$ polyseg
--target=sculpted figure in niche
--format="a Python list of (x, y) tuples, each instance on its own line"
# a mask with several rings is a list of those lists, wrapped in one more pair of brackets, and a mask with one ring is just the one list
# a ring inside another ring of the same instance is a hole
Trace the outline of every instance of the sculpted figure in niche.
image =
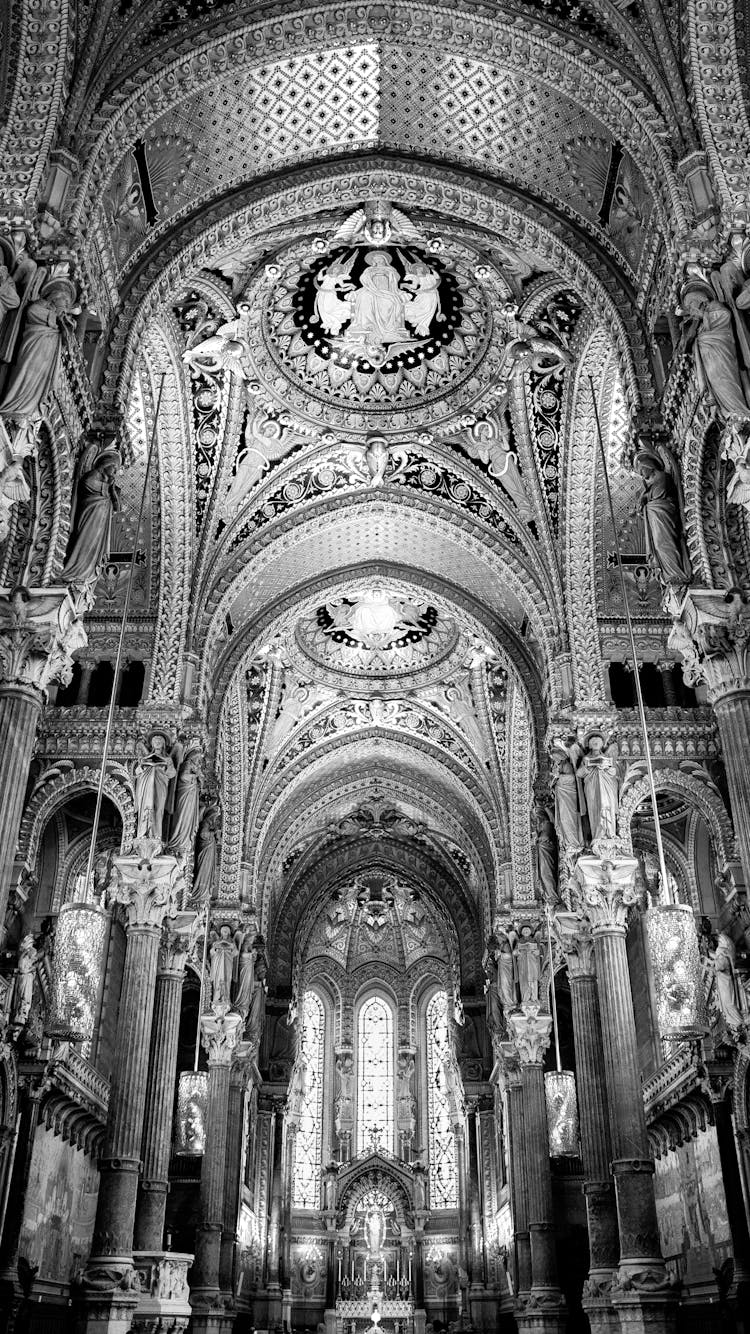
[(415, 1061), (411, 1053), (401, 1052), (398, 1058), (397, 1081), (397, 1117), (399, 1130), (413, 1133), (415, 1128), (414, 1107), (414, 1100), (411, 1083), (415, 1068)]
[(196, 840), (195, 866), (191, 899), (194, 903), (207, 901), (213, 896), (215, 885), (218, 860), (218, 837), (220, 810), (218, 805), (212, 804), (206, 808), (199, 825)]
[(267, 983), (266, 982), (268, 968), (261, 936), (258, 938), (262, 944), (258, 946), (255, 959), (253, 988), (245, 1031), (246, 1036), (251, 1042), (259, 1043), (264, 1026), (265, 1016)]
[(535, 811), (535, 826), (534, 847), (536, 875), (541, 895), (547, 902), (553, 903), (558, 901), (558, 852), (557, 839), (550, 813), (543, 804), (538, 804)]
[(155, 840), (162, 845), (164, 818), (170, 784), (176, 776), (176, 769), (172, 757), (168, 752), (169, 739), (165, 733), (155, 732), (150, 735), (148, 744), (138, 742), (135, 775), (135, 802), (137, 821), (136, 838)]
[(539, 1002), (539, 987), (541, 963), (539, 946), (534, 937), (533, 927), (527, 924), (520, 927), (517, 951), (518, 980), (521, 1004)]
[(119, 451), (110, 447), (98, 453), (91, 468), (82, 472), (76, 491), (76, 503), (66, 561), (62, 571), (62, 579), (69, 584), (83, 585), (95, 579), (109, 551), (111, 522), (112, 514), (120, 508), (119, 494), (114, 481), (121, 462)]
[(354, 1082), (353, 1059), (349, 1053), (338, 1057), (336, 1061), (336, 1068), (338, 1079), (338, 1087), (336, 1101), (336, 1128), (338, 1133), (351, 1127), (354, 1116)]
[(251, 1005), (255, 983), (255, 968), (256, 960), (260, 952), (256, 945), (256, 933), (252, 931), (243, 932), (239, 930), (234, 937), (239, 953), (237, 964), (237, 985), (233, 1007), (234, 1011), (247, 1018)]
[(26, 1024), (30, 1014), (32, 1003), (37, 961), (38, 957), (33, 935), (28, 933), (21, 940), (13, 989), (11, 1017), (13, 1024), (20, 1027)]
[[(687, 319), (683, 336), (687, 347), (692, 346), (700, 388), (707, 393), (723, 419), (737, 418), (742, 421), (750, 418), (750, 409), (747, 385), (739, 364), (732, 311), (722, 302), (714, 300), (708, 284), (694, 283), (686, 288), (682, 300), (682, 308)], [(737, 305), (749, 303), (743, 293), (737, 300)]]
[(11, 372), (0, 402), (0, 416), (14, 420), (37, 419), (41, 414), (41, 405), (52, 387), (56, 374), (62, 342), (62, 329), (67, 317), (73, 312), (76, 296), (75, 286), (69, 279), (57, 278), (45, 284), (38, 299), (31, 302), (26, 311), (21, 339), (15, 353)]
[(178, 856), (186, 856), (190, 853), (199, 823), (202, 770), (201, 754), (197, 748), (193, 747), (186, 753), (179, 766), (174, 791), (173, 810), (170, 823), (170, 832), (167, 850)]
[(500, 998), (504, 1011), (512, 1009), (517, 1005), (517, 973), (514, 949), (517, 939), (516, 933), (512, 928), (508, 930), (496, 927), (498, 946), (495, 957), (498, 969), (498, 987)]
[(616, 762), (605, 750), (605, 738), (599, 730), (592, 730), (585, 739), (586, 750), (579, 769), (588, 819), (591, 845), (597, 839), (615, 839), (616, 830), (619, 801), (619, 785)]
[(666, 584), (682, 587), (691, 581), (692, 571), (683, 532), (678, 489), (674, 478), (667, 472), (659, 455), (647, 450), (640, 450), (635, 459), (636, 468), (644, 482), (644, 492), (639, 501), (643, 516), (646, 540), (647, 553)]
[(498, 968), (496, 960), (498, 949), (498, 943), (493, 934), (488, 943), (485, 964), (486, 979), (485, 984), (486, 1010), (486, 1023), (491, 1034), (500, 1030), (503, 1025), (503, 1013), (500, 1000), (498, 980)]
[(720, 932), (713, 959), (719, 1003), (727, 1025), (732, 1031), (744, 1027), (745, 1017), (740, 1008), (740, 990), (735, 968), (736, 952), (734, 942), (726, 932)]
[(211, 1007), (214, 1012), (221, 1014), (229, 1010), (232, 998), (232, 986), (236, 961), (238, 953), (237, 945), (230, 926), (225, 923), (212, 933), (212, 942), (209, 953), (210, 961)]
[(579, 801), (579, 786), (571, 753), (563, 741), (556, 741), (553, 746), (552, 760), (551, 785), (554, 793), (554, 821), (560, 845), (567, 854), (579, 853), (583, 847), (583, 834)]

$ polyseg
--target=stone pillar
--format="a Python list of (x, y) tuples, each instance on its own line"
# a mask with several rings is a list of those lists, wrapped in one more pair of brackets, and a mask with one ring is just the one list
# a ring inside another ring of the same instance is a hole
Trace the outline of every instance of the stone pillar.
[(231, 1062), (240, 1037), (243, 1021), (241, 1015), (233, 1013), (217, 1014), (210, 1012), (201, 1017), (202, 1040), (207, 1051), (209, 1076), (206, 1121), (206, 1146), (202, 1163), (200, 1192), (201, 1208), (201, 1222), (196, 1232), (195, 1258), (191, 1279), (192, 1328), (195, 1334), (216, 1334), (231, 1327), (233, 1316), (227, 1312), (219, 1287), (221, 1238), (224, 1216), (224, 1192), (227, 1143), (227, 1122)]
[(628, 907), (636, 902), (634, 881), (637, 864), (634, 858), (624, 857), (613, 860), (582, 856), (575, 872), (582, 887), (584, 903), (592, 924), (596, 970), (599, 986), (604, 1060), (611, 1135), (620, 1248), (619, 1267), (612, 1294), (622, 1322), (634, 1334), (648, 1326), (652, 1334), (669, 1326), (673, 1315), (670, 1288), (660, 1247), (653, 1182), (654, 1166), (647, 1133), (637, 1054), (635, 1024), (626, 947), (626, 922)]
[(554, 1213), (543, 1066), (543, 1054), (549, 1042), (552, 1020), (550, 1014), (540, 1013), (538, 1003), (526, 1002), (521, 1008), (508, 1014), (507, 1021), (520, 1061), (523, 1106), (529, 1229), (531, 1257), (531, 1289), (523, 1310), (517, 1314), (519, 1329), (558, 1333), (564, 1326), (564, 1305), (558, 1281)]
[(143, 1142), (143, 1171), (136, 1209), (135, 1246), (138, 1251), (157, 1253), (162, 1251), (171, 1143), (172, 1122), (181, 1003), (185, 964), (190, 944), (190, 934), (195, 918), (195, 913), (181, 913), (174, 923), (165, 928), (157, 971)]
[(68, 683), (72, 673), (72, 654), (87, 644), (87, 638), (75, 605), (67, 589), (59, 588), (0, 590), (0, 828), (3, 832), (0, 842), (0, 922), (4, 922), (29, 770), (40, 712), (50, 686), (55, 682)]
[(95, 669), (96, 663), (96, 659), (79, 659), (81, 667), (81, 674), (76, 701), (77, 707), (87, 707), (90, 689), (92, 676)]
[(523, 1092), (521, 1072), (517, 1053), (511, 1043), (503, 1044), (503, 1077), (505, 1089), (509, 1154), (509, 1179), (515, 1248), (515, 1264), (516, 1294), (522, 1301), (527, 1297), (531, 1287), (531, 1263), (530, 1236), (528, 1228), (528, 1191), (527, 1182)]
[(750, 885), (750, 769), (746, 761), (750, 748), (750, 613), (738, 594), (732, 595), (722, 591), (691, 589), (679, 607), (672, 607), (675, 623), (670, 639), (670, 646), (679, 651), (683, 659), (683, 673), (686, 684), (692, 686), (705, 681), (708, 700), (715, 712), (721, 740), (734, 824), (745, 883)]
[(713, 1070), (709, 1064), (705, 1084), (713, 1105), (715, 1124), (732, 1245), (734, 1264), (734, 1296), (737, 1314), (744, 1313), (746, 1325), (750, 1311), (750, 1237), (730, 1104), (730, 1081), (722, 1072)]
[(665, 705), (670, 708), (679, 704), (673, 676), (673, 663), (670, 661), (661, 661), (656, 664), (661, 677), (664, 693)]
[(274, 1316), (280, 1317), (281, 1303), (281, 1275), (280, 1271), (282, 1218), (283, 1206), (282, 1159), (283, 1147), (283, 1102), (275, 1105), (271, 1131), (271, 1193), (267, 1253), (267, 1288), (269, 1295), (269, 1328), (271, 1324), (271, 1300), (279, 1307), (274, 1306)]
[(612, 1154), (599, 997), (595, 970), (593, 937), (589, 923), (574, 913), (557, 913), (555, 923), (566, 959), (570, 984), (576, 1063), (576, 1078), (590, 1255), (589, 1273), (584, 1287), (583, 1302), (593, 1334), (620, 1326), (612, 1304), (612, 1281), (620, 1259), (614, 1184), (610, 1169)]
[(479, 1150), (478, 1141), (479, 1129), (477, 1100), (472, 1100), (467, 1106), (468, 1132), (467, 1136), (468, 1158), (469, 1239), (469, 1252), (471, 1289), (485, 1290), (486, 1282), (483, 1228), (482, 1224), (481, 1191), (479, 1172)]
[(138, 1286), (133, 1267), (134, 1227), (149, 1066), (149, 1048), (161, 932), (166, 917), (174, 916), (182, 877), (175, 857), (159, 856), (150, 861), (131, 855), (113, 858), (115, 877), (112, 896), (125, 907), (127, 939), (106, 1135), (100, 1166), (100, 1181), (92, 1251), (83, 1279), (86, 1328), (90, 1331), (127, 1334), (137, 1301)]
[(223, 1296), (226, 1300), (233, 1296), (235, 1282), (243, 1150), (247, 1135), (246, 1103), (248, 1084), (252, 1074), (255, 1044), (245, 1041), (239, 1041), (230, 1073), (227, 1115), (227, 1141), (224, 1192), (224, 1214), (221, 1241), (219, 1285)]

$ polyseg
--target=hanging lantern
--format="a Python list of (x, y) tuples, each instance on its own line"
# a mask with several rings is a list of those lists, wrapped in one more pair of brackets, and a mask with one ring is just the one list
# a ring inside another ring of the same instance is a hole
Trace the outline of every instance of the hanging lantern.
[(108, 917), (106, 911), (93, 903), (77, 902), (62, 905), (57, 920), (52, 967), (50, 1016), (47, 1031), (53, 1035), (75, 1041), (89, 1040), (95, 1027), (100, 989), (104, 968), (108, 929)]
[(205, 1151), (206, 1129), (206, 1115), (208, 1095), (208, 1073), (204, 1071), (189, 1071), (180, 1073), (178, 1087), (174, 1153), (181, 1156), (202, 1156)]
[(575, 1077), (571, 1071), (557, 1070), (544, 1073), (548, 1128), (549, 1149), (551, 1158), (574, 1157), (579, 1156), (579, 1129)]
[(702, 977), (702, 968), (693, 911), (687, 904), (664, 904), (649, 908), (644, 914), (644, 926), (651, 961), (658, 1029), (662, 1040), (698, 1036), (706, 1031), (705, 1014), (705, 996)]

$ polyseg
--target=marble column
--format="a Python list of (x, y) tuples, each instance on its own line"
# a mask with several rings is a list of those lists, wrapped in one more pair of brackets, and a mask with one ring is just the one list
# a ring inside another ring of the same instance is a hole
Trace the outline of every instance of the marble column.
[(507, 1133), (509, 1153), (509, 1179), (515, 1250), (515, 1271), (516, 1295), (522, 1300), (527, 1297), (531, 1287), (531, 1262), (530, 1239), (528, 1227), (528, 1193), (527, 1182), (523, 1092), (521, 1072), (517, 1053), (511, 1043), (503, 1044), (502, 1076), (505, 1090), (507, 1121)]
[(531, 1260), (531, 1289), (523, 1307), (516, 1315), (520, 1331), (542, 1331), (546, 1334), (559, 1334), (564, 1326), (564, 1304), (558, 1280), (555, 1226), (543, 1066), (543, 1056), (550, 1039), (552, 1020), (550, 1015), (540, 1012), (538, 1003), (526, 1002), (521, 1008), (507, 1014), (507, 1024), (519, 1057), (523, 1101), (527, 1191)]
[(233, 1316), (227, 1312), (220, 1288), (220, 1261), (221, 1239), (224, 1217), (224, 1193), (227, 1144), (227, 1118), (229, 1099), (231, 1064), (241, 1033), (243, 1021), (241, 1016), (232, 1012), (221, 1014), (210, 1012), (201, 1017), (202, 1040), (208, 1054), (208, 1093), (206, 1119), (206, 1146), (202, 1162), (200, 1192), (201, 1221), (196, 1231), (195, 1256), (190, 1285), (193, 1314), (191, 1323), (194, 1334), (216, 1334), (231, 1327)]
[(132, 855), (113, 858), (114, 878), (112, 897), (126, 908), (126, 947), (105, 1142), (100, 1164), (100, 1180), (92, 1251), (83, 1276), (86, 1330), (125, 1334), (130, 1325), (137, 1298), (138, 1285), (133, 1266), (134, 1228), (148, 1078), (149, 1050), (160, 940), (165, 919), (175, 916), (182, 875), (174, 857), (158, 856), (149, 861)]
[(576, 1063), (576, 1080), (589, 1242), (590, 1266), (583, 1294), (583, 1302), (593, 1334), (620, 1326), (612, 1302), (612, 1283), (619, 1261), (619, 1243), (614, 1185), (610, 1169), (612, 1154), (600, 1007), (594, 959), (593, 937), (589, 923), (575, 913), (556, 913), (555, 924), (566, 959), (570, 986)]
[(227, 1118), (227, 1140), (224, 1193), (224, 1214), (221, 1241), (219, 1286), (225, 1299), (232, 1298), (235, 1285), (243, 1151), (247, 1136), (247, 1117), (246, 1112), (247, 1092), (253, 1069), (252, 1057), (257, 1049), (254, 1044), (244, 1040), (238, 1042), (230, 1072)]
[(166, 926), (163, 936), (157, 973), (143, 1139), (143, 1172), (138, 1195), (135, 1228), (135, 1248), (139, 1251), (159, 1252), (163, 1250), (166, 1205), (172, 1132), (172, 1124), (181, 1005), (185, 965), (190, 943), (190, 935), (195, 919), (195, 913), (181, 913), (174, 923)]
[(727, 594), (722, 590), (690, 589), (679, 607), (672, 608), (676, 623), (669, 642), (682, 655), (684, 679), (689, 686), (705, 681), (708, 700), (715, 712), (720, 738), (739, 853), (746, 884), (750, 885), (750, 768), (746, 760), (750, 750), (750, 612), (738, 595)]
[(712, 1069), (709, 1062), (705, 1084), (712, 1102), (732, 1246), (734, 1265), (734, 1298), (738, 1312), (750, 1312), (750, 1236), (730, 1103), (730, 1081), (723, 1073)]
[(4, 922), (29, 770), (40, 712), (50, 687), (55, 683), (68, 683), (72, 672), (72, 654), (87, 644), (87, 638), (75, 605), (67, 589), (57, 588), (15, 590), (0, 589), (0, 827), (3, 831), (0, 843), (0, 922)]
[(479, 1169), (479, 1147), (478, 1142), (479, 1128), (477, 1100), (472, 1100), (467, 1106), (468, 1131), (467, 1136), (469, 1220), (469, 1270), (472, 1289), (484, 1290), (486, 1283)]
[(634, 1334), (648, 1327), (652, 1334), (669, 1326), (673, 1315), (670, 1286), (660, 1248), (653, 1180), (654, 1165), (648, 1139), (637, 1054), (636, 1033), (626, 947), (627, 909), (637, 901), (634, 885), (636, 859), (622, 856), (616, 860), (582, 856), (577, 863), (576, 876), (582, 887), (583, 901), (592, 926), (601, 1015), (605, 1075), (609, 1110), (620, 1249), (618, 1272), (613, 1287), (613, 1298), (622, 1322)]

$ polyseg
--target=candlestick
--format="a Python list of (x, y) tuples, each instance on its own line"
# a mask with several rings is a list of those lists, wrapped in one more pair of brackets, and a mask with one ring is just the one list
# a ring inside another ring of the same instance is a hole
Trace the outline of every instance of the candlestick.
[(338, 1281), (339, 1285), (341, 1284), (342, 1274), (342, 1262), (341, 1257), (339, 1254), (338, 1263)]

